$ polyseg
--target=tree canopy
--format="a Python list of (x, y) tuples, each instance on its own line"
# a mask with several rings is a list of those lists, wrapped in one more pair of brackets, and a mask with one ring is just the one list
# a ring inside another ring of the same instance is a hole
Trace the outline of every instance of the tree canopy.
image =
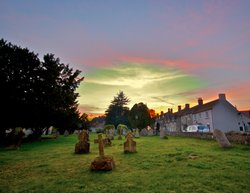
[(38, 54), (33, 53), (26, 48), (22, 48), (7, 42), (1, 38), (0, 43), (0, 86), (1, 92), (0, 99), (1, 122), (0, 129), (2, 135), (5, 129), (16, 127), (27, 127), (38, 128), (52, 125), (61, 128), (76, 127), (79, 120), (79, 113), (77, 110), (78, 105), (76, 100), (79, 94), (74, 92), (81, 82), (76, 79), (82, 71), (75, 70), (60, 62), (59, 58), (55, 58), (54, 54), (45, 54), (42, 61), (38, 58)]
[(132, 127), (133, 128), (137, 128), (141, 130), (142, 129), (147, 127), (147, 126), (152, 124), (152, 120), (147, 105), (146, 105), (142, 103), (137, 103), (139, 104), (135, 104), (131, 109), (128, 116), (129, 121)]
[(123, 124), (128, 125), (129, 123), (128, 118), (129, 108), (125, 106), (130, 102), (129, 98), (127, 98), (123, 91), (120, 91), (114, 98), (111, 102), (111, 103), (105, 113), (106, 117), (105, 121), (107, 125), (108, 124), (112, 124), (115, 125), (116, 128), (118, 124)]

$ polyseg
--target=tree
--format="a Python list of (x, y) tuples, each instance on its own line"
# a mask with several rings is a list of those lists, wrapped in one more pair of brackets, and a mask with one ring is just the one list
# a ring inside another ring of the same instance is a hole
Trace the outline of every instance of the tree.
[[(0, 110), (1, 114), (0, 137), (3, 139), (5, 135), (5, 130), (9, 128), (22, 127), (40, 128), (52, 125), (59, 128), (66, 127), (76, 127), (77, 123), (79, 120), (79, 114), (77, 110), (77, 100), (78, 94), (74, 91), (79, 85), (81, 81), (75, 80), (80, 73), (79, 69), (75, 71), (67, 65), (60, 63), (59, 59), (55, 58), (53, 54), (48, 54), (44, 56), (44, 62), (39, 61), (38, 55), (31, 52), (26, 48), (22, 48), (11, 44), (2, 39), (0, 41), (0, 91), (1, 89), (0, 102), (1, 107)], [(0, 143), (4, 141), (0, 139)]]
[(90, 122), (88, 118), (88, 115), (85, 113), (83, 113), (80, 117), (81, 130), (82, 129), (88, 130), (90, 126)]
[(106, 118), (105, 120), (106, 124), (111, 124), (115, 125), (116, 128), (118, 124), (123, 124), (128, 125), (129, 123), (128, 118), (129, 108), (125, 106), (130, 102), (129, 98), (127, 98), (123, 92), (124, 91), (120, 91), (114, 98), (108, 108), (105, 112)]
[(141, 130), (142, 129), (147, 127), (147, 126), (152, 124), (152, 119), (151, 119), (149, 111), (147, 106), (141, 102), (142, 103), (136, 104), (134, 105), (130, 111), (129, 114), (128, 118), (130, 123), (132, 127), (133, 128), (137, 128)]

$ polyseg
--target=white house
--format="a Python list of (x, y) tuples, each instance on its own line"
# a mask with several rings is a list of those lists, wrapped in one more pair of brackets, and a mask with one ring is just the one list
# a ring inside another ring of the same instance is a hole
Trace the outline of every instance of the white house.
[(183, 110), (179, 105), (178, 108), (178, 112), (173, 113), (175, 126), (173, 127), (173, 121), (169, 120), (168, 117), (170, 117), (169, 112), (165, 114), (165, 123), (167, 124), (163, 125), (170, 131), (173, 131), (174, 127), (176, 131), (183, 131), (188, 125), (197, 124), (204, 124), (209, 126), (211, 133), (216, 127), (224, 132), (235, 131), (250, 131), (250, 118), (243, 113), (239, 112), (231, 103), (226, 100), (225, 94), (219, 94), (219, 98), (213, 101), (203, 104), (203, 101), (200, 97), (198, 100), (198, 105), (190, 108), (188, 103)]

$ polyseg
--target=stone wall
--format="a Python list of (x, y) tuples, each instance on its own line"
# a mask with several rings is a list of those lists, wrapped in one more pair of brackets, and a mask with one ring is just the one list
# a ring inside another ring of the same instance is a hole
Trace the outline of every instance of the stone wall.
[[(234, 143), (241, 144), (246, 144), (250, 145), (250, 133), (231, 132), (230, 132), (228, 133), (226, 133), (226, 135), (229, 141)], [(167, 134), (171, 136), (177, 136), (190, 137), (204, 139), (214, 139), (213, 133), (208, 133), (190, 132), (168, 132)]]

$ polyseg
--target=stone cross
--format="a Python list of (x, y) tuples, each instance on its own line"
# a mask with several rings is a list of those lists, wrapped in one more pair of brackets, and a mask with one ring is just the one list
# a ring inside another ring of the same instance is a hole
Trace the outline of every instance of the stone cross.
[(128, 132), (127, 138), (129, 150), (131, 150), (132, 146), (132, 140), (133, 142), (132, 138), (133, 140), (133, 136), (131, 132), (129, 134)]
[(102, 138), (102, 134), (98, 134), (98, 138), (99, 148), (99, 155), (100, 157), (104, 157), (104, 146)]

